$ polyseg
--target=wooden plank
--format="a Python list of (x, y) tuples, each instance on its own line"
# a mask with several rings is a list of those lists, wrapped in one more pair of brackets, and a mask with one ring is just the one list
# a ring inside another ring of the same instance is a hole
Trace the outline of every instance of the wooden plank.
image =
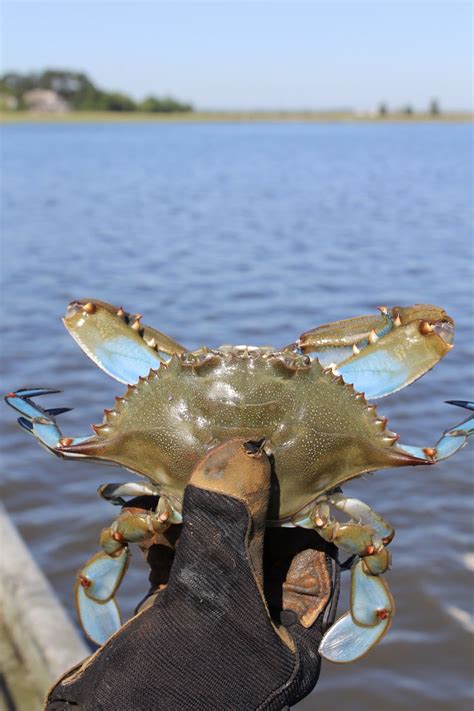
[(90, 651), (67, 615), (51, 586), (31, 555), (4, 507), (0, 503), (0, 610), (5, 630), (3, 653), (3, 662), (6, 690), (3, 701), (8, 703), (8, 695), (15, 700), (21, 690), (17, 688), (21, 674), (19, 668), (23, 667), (23, 678), (25, 687), (30, 686), (33, 694), (43, 698), (52, 684), (68, 669), (89, 655)]

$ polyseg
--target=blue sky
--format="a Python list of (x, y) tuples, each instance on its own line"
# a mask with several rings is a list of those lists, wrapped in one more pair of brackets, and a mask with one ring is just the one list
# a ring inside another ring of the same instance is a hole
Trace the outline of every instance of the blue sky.
[(421, 109), (435, 96), (445, 108), (472, 108), (473, 3), (448, 1), (375, 0), (289, 1), (251, 0), (236, 2), (229, 0), (201, 1), (119, 0), (60, 0), (56, 2), (5, 0), (2, 9), (2, 69), (23, 71), (62, 67), (86, 71), (102, 88), (122, 90), (138, 98), (150, 93), (170, 93), (201, 108), (324, 108), (351, 107), (362, 110), (374, 108), (382, 100), (395, 107), (409, 103)]

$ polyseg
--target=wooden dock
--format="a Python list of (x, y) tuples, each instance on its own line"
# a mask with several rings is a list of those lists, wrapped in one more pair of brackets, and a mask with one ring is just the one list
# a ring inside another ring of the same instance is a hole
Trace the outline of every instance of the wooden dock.
[(47, 691), (62, 673), (90, 654), (90, 650), (82, 639), (63, 608), (54, 591), (31, 555), (4, 507), (0, 503), (0, 622), (2, 629), (0, 640), (0, 709), (7, 711), (41, 711)]

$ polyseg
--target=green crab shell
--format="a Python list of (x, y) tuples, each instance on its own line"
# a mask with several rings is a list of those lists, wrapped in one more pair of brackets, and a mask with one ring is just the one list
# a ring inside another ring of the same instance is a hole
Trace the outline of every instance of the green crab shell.
[(117, 398), (115, 409), (105, 411), (104, 424), (93, 427), (97, 435), (83, 444), (67, 447), (63, 450), (114, 462), (142, 475), (161, 487), (162, 492), (179, 500), (196, 464), (212, 446), (235, 437), (266, 440), (265, 450), (273, 456), (274, 474), (272, 503), (269, 518), (285, 519), (311, 503), (318, 495), (362, 473), (384, 468), (426, 463), (398, 449), (396, 445), (397, 436), (386, 430), (386, 418), (378, 419), (374, 405), (367, 404), (364, 396), (314, 359), (289, 352), (274, 351), (270, 348), (222, 347), (217, 350), (203, 350), (176, 355), (129, 388), (123, 398)]

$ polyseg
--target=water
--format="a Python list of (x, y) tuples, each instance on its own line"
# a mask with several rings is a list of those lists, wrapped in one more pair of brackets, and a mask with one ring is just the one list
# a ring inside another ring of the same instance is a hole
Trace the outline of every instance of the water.
[[(442, 430), (463, 418), (443, 400), (473, 398), (473, 347), (471, 127), (451, 124), (295, 125), (18, 125), (3, 128), (3, 347), (6, 390), (30, 384), (60, 387), (65, 393), (49, 398), (48, 403), (76, 407), (61, 420), (65, 434), (85, 435), (123, 388), (93, 366), (64, 331), (60, 319), (69, 300), (93, 296), (145, 314), (143, 319), (191, 347), (228, 342), (283, 345), (318, 323), (373, 311), (377, 304), (432, 303), (442, 305), (457, 322), (456, 348), (443, 363), (417, 383), (378, 406), (405, 443), (432, 445)], [(302, 703), (300, 709), (466, 709), (472, 707), (472, 556), (468, 555), (472, 527), (472, 446), (439, 466), (385, 472), (347, 486), (345, 491), (365, 500), (395, 525), (397, 535), (391, 547), (394, 563), (388, 578), (398, 606), (394, 625), (382, 644), (365, 659), (349, 666), (324, 665), (317, 693)], [(63, 461), (49, 456), (16, 426), (11, 409), (1, 408), (4, 438), (3, 470), (5, 503), (37, 559), (72, 615), (74, 572), (97, 547), (98, 532), (114, 516), (114, 510), (94, 494), (100, 482), (131, 478), (121, 470)], [(120, 595), (121, 606), (128, 614), (147, 586), (137, 553)]]

